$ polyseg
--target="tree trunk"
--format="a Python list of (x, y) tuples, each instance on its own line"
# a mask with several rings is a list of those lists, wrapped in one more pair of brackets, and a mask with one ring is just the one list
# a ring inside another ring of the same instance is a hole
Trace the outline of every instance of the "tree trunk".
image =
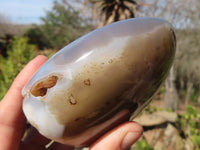
[(200, 95), (199, 93), (198, 99), (197, 103), (198, 101), (198, 105), (200, 105)]
[[(177, 90), (174, 83), (175, 79), (174, 71), (174, 67), (172, 65), (172, 69), (171, 67), (170, 72), (165, 82), (165, 87), (166, 91), (164, 97), (164, 109), (170, 109), (174, 111), (176, 111), (178, 107), (178, 103), (179, 99), (178, 95)], [(167, 8), (168, 14), (168, 20), (171, 24), (173, 20), (172, 21), (171, 11), (171, 7), (168, 6)], [(171, 3), (171, 0), (168, 2)]]
[(175, 79), (174, 75), (173, 66), (172, 67), (170, 71), (169, 75), (166, 80), (165, 83), (165, 87), (166, 91), (164, 97), (164, 109), (170, 109), (174, 111), (176, 111), (178, 106), (178, 102), (179, 100), (176, 88), (175, 87), (174, 81)]
[(192, 93), (192, 89), (193, 85), (192, 82), (188, 81), (187, 86), (187, 91), (185, 101), (185, 106), (187, 106), (189, 102), (191, 93)]

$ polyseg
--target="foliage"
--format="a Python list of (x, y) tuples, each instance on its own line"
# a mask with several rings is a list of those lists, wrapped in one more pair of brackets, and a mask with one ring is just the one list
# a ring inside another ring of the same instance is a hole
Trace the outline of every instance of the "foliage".
[(88, 29), (89, 26), (86, 21), (81, 18), (79, 12), (74, 10), (73, 8), (69, 6), (67, 7), (55, 1), (53, 7), (51, 11), (47, 11), (45, 17), (41, 18), (42, 22), (42, 25), (35, 25), (30, 29), (25, 32), (25, 36), (29, 37), (31, 43), (37, 44), (40, 49), (47, 48), (56, 48), (60, 49), (61, 48), (65, 45), (71, 42), (87, 32), (89, 28)]
[(198, 100), (198, 96), (199, 96), (197, 92), (199, 92), (197, 90), (193, 90), (190, 96), (190, 100), (193, 102), (197, 102)]
[(36, 56), (35, 46), (33, 45), (28, 44), (28, 39), (23, 37), (19, 37), (21, 38), (16, 38), (12, 41), (12, 45), (8, 50), (7, 54), (8, 54), (7, 58), (5, 58), (2, 56), (0, 56), (0, 99), (2, 99), (5, 94), (16, 76), (22, 69), (27, 63), (29, 61), (34, 57)]
[(139, 141), (135, 144), (135, 148), (132, 150), (153, 150), (153, 149), (152, 145), (147, 143), (146, 140), (143, 139)]
[(151, 114), (158, 111), (158, 109), (154, 106), (148, 105), (145, 109), (145, 111)]
[(200, 113), (198, 111), (194, 106), (188, 105), (186, 109), (186, 113), (183, 113), (185, 114), (179, 116), (176, 123), (179, 128), (183, 134), (183, 137), (188, 138), (190, 140), (191, 140), (195, 147), (195, 149), (200, 149)]
[(166, 91), (165, 86), (161, 86), (159, 92), (160, 93), (165, 93)]

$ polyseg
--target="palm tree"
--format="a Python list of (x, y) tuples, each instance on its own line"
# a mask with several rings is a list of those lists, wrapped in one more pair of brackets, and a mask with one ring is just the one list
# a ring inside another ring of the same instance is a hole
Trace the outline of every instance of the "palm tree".
[(132, 18), (136, 17), (137, 16), (137, 12), (135, 11), (142, 5), (140, 5), (134, 0), (91, 0), (92, 4), (93, 2), (95, 6), (95, 12), (100, 12), (101, 21), (99, 25), (99, 27), (103, 26), (107, 24), (109, 24), (113, 22), (125, 19)]

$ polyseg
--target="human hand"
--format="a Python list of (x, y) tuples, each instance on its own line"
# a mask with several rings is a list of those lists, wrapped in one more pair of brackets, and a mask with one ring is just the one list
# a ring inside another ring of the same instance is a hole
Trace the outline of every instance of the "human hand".
[[(37, 130), (32, 127), (26, 137), (23, 141), (21, 140), (24, 133), (26, 129), (26, 120), (22, 110), (22, 106), (23, 98), (21, 94), (22, 89), (24, 86), (30, 79), (35, 72), (46, 62), (47, 58), (44, 56), (38, 56), (28, 63), (24, 69), (20, 72), (16, 78), (5, 96), (0, 103), (0, 150), (44, 150), (46, 145), (51, 141), (40, 134)], [(143, 130), (141, 126), (134, 122), (127, 122), (121, 125), (120, 125), (107, 133), (94, 143), (90, 147), (91, 150), (118, 150), (129, 149), (130, 146), (137, 141), (142, 134)], [(71, 150), (75, 148), (73, 147), (61, 144), (54, 142), (47, 150)]]

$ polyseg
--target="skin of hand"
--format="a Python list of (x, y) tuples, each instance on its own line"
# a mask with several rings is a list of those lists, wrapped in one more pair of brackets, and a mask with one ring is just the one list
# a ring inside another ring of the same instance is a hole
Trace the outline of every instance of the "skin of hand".
[[(23, 141), (21, 140), (23, 136), (26, 129), (26, 119), (24, 115), (22, 110), (22, 106), (23, 98), (21, 94), (22, 89), (24, 86), (30, 79), (37, 70), (47, 61), (47, 57), (39, 55), (27, 64), (23, 70), (18, 74), (7, 93), (1, 101), (0, 104), (0, 150), (44, 150), (46, 145), (51, 141), (46, 138), (39, 134), (39, 133), (35, 128), (31, 127), (26, 137)], [(141, 126), (134, 122), (125, 122), (107, 133), (100, 138), (94, 143), (90, 147), (91, 150), (126, 150), (139, 139), (142, 134), (143, 130)], [(75, 147), (64, 145), (54, 142), (47, 150), (71, 150)]]

